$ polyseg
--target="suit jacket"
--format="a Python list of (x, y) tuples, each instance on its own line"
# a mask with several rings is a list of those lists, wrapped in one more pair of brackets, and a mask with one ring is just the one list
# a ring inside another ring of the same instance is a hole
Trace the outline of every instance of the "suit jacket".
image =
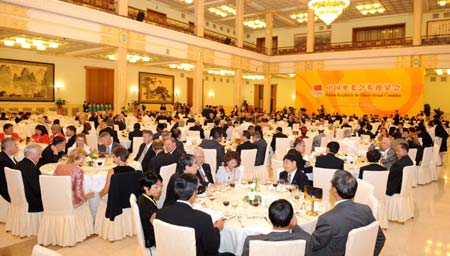
[(60, 152), (56, 155), (54, 155), (53, 151), (51, 148), (52, 145), (50, 144), (42, 151), (42, 155), (37, 165), (39, 168), (43, 165), (47, 164), (48, 163), (57, 163), (61, 157), (62, 157), (64, 152)]
[(183, 151), (181, 150), (177, 147), (172, 153), (168, 153), (171, 155), (172, 155), (173, 158), (177, 160), (176, 161), (181, 158), (181, 156), (185, 155), (184, 149)]
[(220, 230), (214, 227), (210, 215), (194, 209), (190, 206), (182, 202), (177, 202), (170, 206), (160, 209), (155, 218), (174, 225), (175, 225), (193, 228), (195, 230), (196, 250), (196, 256), (215, 255), (219, 255), (218, 251), (220, 244)]
[(197, 171), (197, 174), (196, 174), (203, 186), (207, 187), (209, 183), (214, 183), (214, 181), (213, 176), (211, 172), (211, 168), (209, 164), (205, 163), (201, 166), (201, 167), (203, 171), (204, 172), (207, 179), (207, 181), (205, 180), (203, 180), (203, 178), (200, 173), (200, 170)]
[(257, 151), (255, 163), (255, 166), (260, 166), (264, 164), (266, 150), (267, 148), (267, 143), (265, 140), (261, 139), (260, 140), (253, 143), (257, 147)]
[(237, 146), (236, 151), (236, 152), (240, 154), (242, 150), (257, 149), (257, 146), (249, 141), (247, 141)]
[(120, 143), (119, 138), (118, 140), (117, 130), (116, 132), (113, 128), (109, 127), (105, 127), (107, 128), (102, 129), (99, 134), (102, 134), (104, 132), (108, 132), (111, 136), (112, 137), (114, 142), (119, 143)]
[(118, 121), (114, 121), (114, 124), (118, 125), (120, 131), (125, 130), (126, 128), (126, 124), (125, 120), (120, 120)]
[[(304, 172), (300, 170), (297, 169), (297, 170), (293, 178), (292, 177), (292, 182), (289, 184), (297, 184), (302, 192), (304, 191), (304, 186), (307, 185), (312, 185), (308, 179), (308, 178)], [(287, 171), (284, 171), (280, 173), (279, 178), (285, 180), (289, 182), (288, 179), (288, 175)]]
[(67, 153), (69, 148), (73, 146), (75, 144), (76, 136), (75, 134), (73, 135), (67, 140), (65, 148), (65, 152)]
[(195, 126), (190, 127), (189, 130), (194, 131), (200, 131), (200, 138), (203, 139), (205, 138), (204, 132), (203, 128), (193, 125)]
[[(155, 155), (155, 153), (152, 148), (152, 145), (150, 145), (141, 163), (142, 167), (148, 166), (148, 164), (151, 158), (153, 158)], [(144, 143), (142, 143), (139, 148), (138, 152), (135, 158), (133, 159), (136, 161), (138, 161), (142, 154), (145, 148), (146, 144)]]
[(396, 161), (391, 167), (389, 171), (386, 194), (390, 196), (396, 193), (400, 193), (402, 184), (403, 173), (403, 169), (405, 166), (409, 166), (413, 165), (413, 163), (409, 156), (407, 155)]
[[(100, 144), (98, 146), (98, 151), (103, 153), (107, 153), (108, 152), (106, 147), (104, 145)], [(118, 143), (114, 142), (112, 144), (111, 153), (112, 155), (112, 151), (113, 152), (115, 148), (120, 147), (122, 146)]]
[(21, 171), (23, 181), (24, 185), (24, 189), (26, 198), (29, 205), (28, 208), (28, 212), (43, 212), (43, 207), (42, 203), (40, 185), (39, 180), (39, 176), (41, 173), (37, 166), (34, 163), (34, 162), (27, 158), (25, 158), (15, 165), (14, 168)]
[(392, 149), (388, 149), (388, 151), (384, 151), (384, 153), (380, 149), (380, 153), (382, 153), (382, 156), (386, 154), (388, 154), (384, 157), (382, 157), (381, 161), (382, 165), (388, 169), (392, 168), (391, 167), (397, 159), (395, 151), (391, 148)]
[(142, 164), (143, 170), (146, 171), (151, 171), (155, 173), (159, 174), (162, 166), (171, 165), (169, 164), (177, 163), (177, 159), (168, 153), (160, 152), (161, 153), (157, 154), (148, 161), (147, 165)]
[(301, 154), (301, 153), (294, 149), (290, 149), (287, 153), (287, 154), (291, 154), (291, 155), (295, 156), (295, 160), (297, 165), (297, 169), (305, 171), (306, 167), (305, 169), (306, 162), (303, 158)]
[[(367, 205), (356, 203), (351, 200), (347, 200), (341, 202), (333, 207), (331, 210), (319, 216), (316, 228), (312, 235), (313, 247), (313, 252), (314, 256), (344, 256), (348, 233), (353, 229), (368, 225), (376, 220), (375, 219), (371, 210)], [(375, 248), (373, 255), (378, 255), (384, 245), (385, 236), (379, 227)]]
[(332, 153), (328, 153), (327, 155), (318, 156), (316, 160), (315, 167), (325, 168), (332, 169), (336, 169), (343, 170), (344, 168), (344, 161), (333, 154)]
[(359, 175), (359, 179), (363, 179), (363, 175), (364, 171), (385, 171), (388, 169), (378, 164), (375, 164), (373, 163), (368, 165), (360, 167)]
[(272, 138), (271, 145), (273, 152), (277, 151), (276, 150), (275, 145), (276, 147), (276, 138), (288, 138), (288, 136), (282, 133), (275, 133)]
[(184, 144), (180, 141), (177, 139), (175, 139), (176, 145), (177, 150), (182, 154), (184, 154), (182, 155), (186, 154), (186, 152), (184, 148)]
[(12, 168), (16, 165), (15, 164), (11, 158), (4, 152), (0, 152), (0, 194), (6, 201), (10, 202), (10, 197), (8, 191), (7, 185), (4, 168), (7, 167)]
[(323, 133), (320, 133), (313, 138), (312, 146), (312, 150), (313, 150), (317, 147), (320, 147), (321, 146), (322, 138), (327, 136)]
[(299, 240), (306, 240), (305, 256), (312, 256), (312, 240), (311, 235), (303, 230), (297, 225), (291, 231), (283, 232), (272, 232), (267, 234), (255, 235), (251, 235), (246, 238), (244, 245), (242, 256), (249, 256), (249, 245), (250, 241), (258, 240), (267, 241), (276, 241)]
[(215, 140), (205, 139), (200, 143), (199, 147), (203, 148), (204, 149), (216, 149), (216, 164), (217, 168), (222, 165), (223, 161), (224, 161), (225, 151), (224, 146), (223, 146), (218, 142)]

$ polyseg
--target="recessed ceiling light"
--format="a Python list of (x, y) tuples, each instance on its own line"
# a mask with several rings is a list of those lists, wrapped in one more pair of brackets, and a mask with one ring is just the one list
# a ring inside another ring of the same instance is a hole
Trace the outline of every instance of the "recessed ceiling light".
[(25, 43), (25, 42), (21, 44), (21, 47), (27, 49), (31, 48), (31, 45), (29, 43)]
[(4, 40), (4, 45), (7, 46), (14, 46), (14, 41), (10, 40)]
[(55, 42), (50, 42), (49, 45), (50, 48), (58, 48), (59, 47), (59, 43)]

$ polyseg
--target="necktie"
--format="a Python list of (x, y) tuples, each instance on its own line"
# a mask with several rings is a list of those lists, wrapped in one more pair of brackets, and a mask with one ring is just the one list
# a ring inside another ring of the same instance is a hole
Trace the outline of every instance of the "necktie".
[(148, 150), (148, 148), (149, 147), (145, 146), (143, 151), (141, 155), (138, 160), (138, 161), (142, 163), (143, 160)]
[(292, 182), (292, 173), (289, 173), (288, 176), (288, 183), (291, 184)]
[(111, 155), (112, 151), (112, 145), (108, 147), (108, 151), (107, 149), (109, 155)]
[(201, 179), (202, 183), (203, 181), (204, 183), (205, 179), (204, 173), (202, 167), (199, 167), (199, 172)]

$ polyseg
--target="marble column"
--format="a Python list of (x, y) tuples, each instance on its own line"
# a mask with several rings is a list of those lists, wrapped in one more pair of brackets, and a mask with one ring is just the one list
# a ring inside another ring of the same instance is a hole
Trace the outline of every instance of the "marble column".
[(235, 29), (237, 40), (237, 47), (243, 48), (244, 34), (244, 24), (243, 26), (244, 18), (244, 0), (236, 0), (236, 14), (235, 25)]
[(271, 76), (269, 72), (265, 72), (264, 75), (263, 97), (263, 111), (266, 111), (264, 112), (268, 113), (272, 110), (270, 108), (271, 102), (271, 96), (272, 98), (271, 91)]
[(423, 0), (414, 0), (413, 19), (413, 46), (417, 46), (422, 44), (422, 25), (423, 5)]
[(236, 105), (239, 107), (241, 105), (242, 101), (242, 91), (243, 81), (244, 83), (242, 76), (243, 74), (242, 69), (238, 68), (240, 69), (235, 70), (234, 81), (234, 91), (233, 106)]
[(128, 0), (118, 0), (117, 3), (117, 7), (116, 12), (118, 15), (127, 17), (128, 15)]
[(114, 111), (116, 114), (121, 112), (122, 107), (127, 106), (127, 98), (128, 94), (127, 83), (127, 69), (128, 35), (128, 31), (121, 31), (119, 34), (120, 37), (119, 42), (119, 46), (117, 49), (117, 59), (115, 63), (114, 70)]
[(204, 36), (204, 26), (205, 22), (204, 13), (204, 0), (195, 0), (195, 7), (194, 11), (195, 21), (195, 35), (202, 37)]
[(266, 54), (268, 55), (272, 55), (272, 51), (273, 43), (272, 45), (273, 21), (273, 15), (270, 11), (269, 13), (266, 13), (265, 22), (266, 22), (265, 37), (265, 42)]
[(306, 52), (311, 53), (309, 52), (314, 52), (314, 16), (315, 18), (314, 10), (308, 8), (308, 12), (307, 31), (307, 37), (306, 48)]
[(194, 114), (200, 114), (202, 110), (203, 106), (203, 73), (204, 65), (203, 60), (200, 60), (196, 61), (194, 70), (193, 75), (193, 105), (190, 111)]

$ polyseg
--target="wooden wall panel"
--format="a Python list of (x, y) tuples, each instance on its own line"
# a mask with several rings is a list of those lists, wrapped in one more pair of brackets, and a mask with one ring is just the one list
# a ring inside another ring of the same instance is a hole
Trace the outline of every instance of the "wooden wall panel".
[(114, 70), (105, 68), (91, 67), (86, 66), (86, 99), (87, 103), (94, 104), (114, 104)]

